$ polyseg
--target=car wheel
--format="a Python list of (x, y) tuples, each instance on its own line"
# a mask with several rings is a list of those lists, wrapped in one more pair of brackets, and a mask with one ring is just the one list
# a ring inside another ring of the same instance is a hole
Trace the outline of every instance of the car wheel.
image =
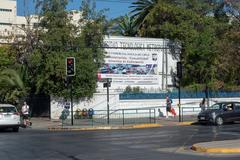
[(15, 127), (14, 129), (13, 127), (13, 132), (18, 132), (19, 131), (19, 127)]
[(221, 117), (217, 117), (215, 123), (215, 124), (219, 126), (223, 124), (223, 119)]

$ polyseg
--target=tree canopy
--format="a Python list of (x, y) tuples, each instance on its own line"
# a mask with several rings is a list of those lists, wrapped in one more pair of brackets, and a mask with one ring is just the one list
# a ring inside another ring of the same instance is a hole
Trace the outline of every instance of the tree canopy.
[[(233, 85), (239, 85), (239, 79), (238, 62), (237, 62), (239, 55), (237, 48), (240, 46), (239, 41), (239, 24), (238, 17), (233, 17), (224, 9), (225, 3), (216, 3), (212, 1), (187, 0), (173, 1), (164, 0), (152, 1), (144, 3), (140, 0), (133, 3), (134, 4), (132, 12), (136, 14), (132, 15), (142, 21), (136, 23), (140, 24), (138, 31), (138, 35), (145, 37), (165, 38), (180, 42), (182, 46), (181, 59), (184, 65), (184, 70), (183, 85), (187, 86), (195, 84), (207, 84), (212, 85), (219, 89), (231, 83)], [(220, 9), (224, 14), (218, 14)]]
[[(77, 14), (74, 12), (65, 10), (69, 0), (37, 0), (37, 6), (40, 10), (39, 17), (39, 24), (37, 28), (28, 28), (26, 35), (31, 35), (21, 39), (16, 39), (13, 45), (9, 47), (0, 46), (0, 59), (3, 60), (0, 66), (0, 71), (2, 71), (8, 81), (8, 83), (5, 79), (3, 85), (10, 85), (14, 88), (18, 88), (18, 92), (24, 89), (24, 93), (20, 96), (27, 96), (27, 94), (44, 94), (68, 98), (70, 95), (70, 86), (66, 86), (65, 82), (66, 78), (65, 63), (66, 57), (75, 57), (76, 61), (76, 76), (73, 77), (71, 81), (73, 88), (73, 94), (75, 99), (83, 98), (92, 96), (96, 89), (97, 75), (98, 68), (103, 64), (104, 52), (102, 48), (103, 36), (105, 33), (107, 22), (102, 11), (99, 12), (94, 9), (94, 4), (87, 0), (83, 1), (83, 3)], [(11, 90), (7, 91), (7, 88), (0, 88), (0, 95), (13, 92)], [(72, 17), (73, 13), (79, 16), (79, 22), (73, 22)], [(11, 75), (6, 75), (4, 69), (10, 68), (14, 70)], [(15, 76), (16, 81), (12, 81), (12, 76)], [(17, 87), (22, 83), (24, 87)], [(5, 98), (0, 100), (6, 102)], [(14, 97), (16, 99), (21, 97)]]

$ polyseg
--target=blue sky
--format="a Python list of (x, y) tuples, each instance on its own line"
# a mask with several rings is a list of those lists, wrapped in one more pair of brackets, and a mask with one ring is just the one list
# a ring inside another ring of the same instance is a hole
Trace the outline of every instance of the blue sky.
[[(96, 0), (96, 6), (97, 10), (105, 9), (109, 9), (110, 10), (105, 13), (106, 14), (108, 18), (114, 18), (123, 15), (127, 14), (131, 9), (128, 7), (132, 5), (130, 4), (136, 0)], [(33, 2), (35, 0), (25, 0), (27, 1), (26, 6), (28, 7), (24, 7), (24, 0), (17, 0), (17, 5), (18, 15), (24, 15), (24, 10), (26, 11), (27, 9), (30, 13), (34, 13), (34, 10), (35, 6)], [(78, 9), (80, 8), (81, 0), (72, 0), (68, 6), (68, 9)]]

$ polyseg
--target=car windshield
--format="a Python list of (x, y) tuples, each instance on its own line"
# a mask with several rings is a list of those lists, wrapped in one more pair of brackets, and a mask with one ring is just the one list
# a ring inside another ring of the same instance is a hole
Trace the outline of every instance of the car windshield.
[(11, 106), (7, 107), (9, 106), (5, 107), (0, 107), (0, 113), (12, 113), (16, 112), (16, 108)]
[(209, 109), (221, 109), (222, 104), (218, 103), (216, 104), (215, 104), (209, 107)]

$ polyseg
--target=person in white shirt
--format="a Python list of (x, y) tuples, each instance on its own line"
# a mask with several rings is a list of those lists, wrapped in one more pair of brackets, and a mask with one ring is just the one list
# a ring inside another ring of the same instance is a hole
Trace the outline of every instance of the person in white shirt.
[(25, 100), (23, 107), (22, 105), (21, 113), (22, 111), (22, 113), (24, 125), (26, 126), (28, 121), (29, 121), (29, 107), (26, 102)]

